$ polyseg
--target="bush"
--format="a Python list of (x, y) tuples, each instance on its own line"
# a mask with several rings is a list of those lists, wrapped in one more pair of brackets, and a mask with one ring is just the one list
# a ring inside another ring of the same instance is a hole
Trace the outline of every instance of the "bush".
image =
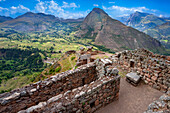
[(76, 57), (74, 56), (70, 58), (72, 59), (70, 60), (74, 60)]
[(75, 66), (75, 69), (79, 68), (77, 67), (79, 66)]
[(49, 70), (49, 74), (52, 74), (55, 70), (52, 68)]
[(61, 70), (61, 66), (57, 67), (55, 71), (58, 72)]

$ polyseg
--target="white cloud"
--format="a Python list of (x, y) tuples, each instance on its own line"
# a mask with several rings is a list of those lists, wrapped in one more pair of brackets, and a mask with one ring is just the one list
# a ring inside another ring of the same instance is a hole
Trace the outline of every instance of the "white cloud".
[(98, 7), (100, 5), (96, 4), (93, 4), (93, 6)]
[(38, 1), (40, 2), (36, 4), (35, 8), (38, 12), (45, 13), (45, 11), (47, 8), (46, 4), (44, 2)]
[(20, 13), (25, 13), (29, 11), (30, 11), (30, 9), (24, 6), (19, 4), (18, 6), (11, 6), (10, 8), (6, 8), (0, 7), (0, 15), (9, 16), (15, 16), (15, 14)]
[(147, 7), (140, 7), (130, 8), (124, 7), (113, 5), (113, 6), (106, 8), (105, 6), (105, 9), (110, 10), (114, 10), (127, 11), (131, 11), (136, 12), (137, 11), (142, 12), (150, 9), (146, 8)]
[(64, 11), (57, 3), (52, 0), (51, 2), (50, 0), (50, 5), (48, 7), (50, 12), (53, 13), (54, 13), (54, 11), (60, 12)]
[(90, 12), (88, 11), (82, 12), (78, 12), (74, 13), (67, 11), (60, 13), (60, 17), (67, 19), (68, 18), (72, 19), (75, 18), (79, 18), (84, 17)]
[(55, 15), (56, 17), (67, 18), (76, 18), (85, 17), (88, 13), (90, 11), (83, 11), (75, 12), (74, 10), (75, 8), (79, 8), (81, 6), (74, 3), (68, 3), (63, 1), (63, 3), (61, 5), (57, 3), (57, 2), (53, 0), (49, 1), (43, 1), (45, 2), (38, 0), (40, 1), (36, 4), (35, 9), (34, 13), (35, 12), (41, 12), (43, 13)]
[(128, 8), (130, 7), (125, 7), (114, 5), (113, 5), (110, 7), (102, 6), (102, 8), (114, 18), (120, 17), (124, 15), (126, 15), (126, 16), (131, 14), (137, 11), (141, 12), (145, 12), (153, 14), (154, 13), (159, 12), (157, 10), (153, 9), (149, 9), (145, 7), (132, 7)]
[(81, 6), (74, 4), (76, 3), (70, 3), (70, 4), (66, 2), (63, 1), (63, 6), (61, 7), (66, 8), (77, 8)]
[(165, 16), (161, 15), (159, 15), (160, 18), (161, 16), (161, 18)]
[(101, 7), (105, 10), (108, 9), (104, 6)]
[(5, 0), (0, 0), (0, 2), (3, 1), (7, 1)]
[(30, 9), (22, 5), (20, 5), (16, 7), (14, 6), (12, 6), (9, 10), (11, 14), (22, 13), (24, 13), (30, 11)]
[(0, 6), (0, 11), (7, 10), (9, 9), (1, 7)]

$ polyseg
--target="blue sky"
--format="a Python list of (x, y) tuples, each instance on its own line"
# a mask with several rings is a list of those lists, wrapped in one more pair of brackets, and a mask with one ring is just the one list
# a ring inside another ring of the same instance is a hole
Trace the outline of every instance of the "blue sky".
[(170, 17), (170, 9), (169, 4), (170, 6), (170, 0), (0, 0), (0, 15), (6, 16), (10, 16), (14, 18), (29, 11), (37, 13), (39, 12), (49, 14), (55, 15), (56, 17), (69, 18), (76, 18), (85, 17), (94, 7), (98, 7), (101, 8), (107, 12), (111, 17), (116, 18), (123, 16), (125, 16), (135, 12), (135, 11), (146, 12), (154, 14), (158, 16), (161, 16)]

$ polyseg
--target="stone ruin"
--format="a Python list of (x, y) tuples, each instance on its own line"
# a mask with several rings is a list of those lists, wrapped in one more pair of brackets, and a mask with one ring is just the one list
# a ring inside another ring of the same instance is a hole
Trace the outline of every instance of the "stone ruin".
[(170, 93), (165, 93), (167, 94), (163, 94), (160, 98), (149, 105), (148, 108), (144, 113), (170, 113)]
[(19, 89), (14, 90), (8, 93), (0, 94), (0, 112), (17, 112), (21, 113), (38, 112), (74, 112), (79, 113), (83, 112), (87, 113), (93, 112), (102, 107), (118, 99), (119, 97), (120, 82), (120, 78), (117, 68), (120, 69), (125, 70), (132, 75), (137, 75), (147, 84), (152, 87), (165, 93), (160, 99), (151, 103), (145, 113), (160, 112), (168, 112), (170, 107), (169, 103), (170, 99), (170, 57), (168, 56), (158, 55), (144, 49), (139, 49), (137, 50), (125, 51), (119, 52), (107, 59), (98, 59), (93, 62), (88, 63), (77, 68), (78, 69), (71, 70), (58, 74), (47, 79), (24, 87)]
[[(154, 54), (151, 52), (145, 49), (135, 49), (137, 50), (128, 51), (124, 51), (116, 53), (114, 56), (112, 56), (113, 65), (120, 69), (125, 70), (129, 73), (126, 75), (127, 79), (132, 78), (132, 74), (133, 76), (133, 80), (127, 81), (130, 82), (134, 81), (133, 82), (133, 84), (140, 79), (138, 77), (139, 77), (147, 84), (152, 87), (165, 93), (165, 94), (160, 97), (159, 100), (155, 101), (148, 106), (148, 108), (145, 113), (169, 113), (170, 111), (170, 56), (166, 56), (162, 55)], [(135, 79), (137, 80), (134, 79), (137, 75), (139, 76)], [(128, 75), (131, 75), (129, 78)]]
[(91, 57), (94, 55), (103, 54), (105, 53), (102, 52), (97, 50), (93, 51), (93, 47), (89, 46), (85, 47), (87, 48), (87, 50), (86, 52), (84, 47), (80, 47), (80, 52), (79, 50), (78, 54), (79, 52), (78, 57), (76, 64), (76, 66), (79, 66), (90, 63), (90, 62), (94, 62), (95, 59)]
[(40, 112), (74, 112), (78, 113), (85, 112), (93, 112), (101, 107), (106, 105), (119, 98), (120, 78), (118, 74), (118, 70), (111, 67), (111, 65), (107, 63), (103, 64), (103, 62), (99, 60), (83, 65), (74, 70), (71, 70), (58, 74), (47, 79), (46, 80), (37, 82), (38, 83), (31, 84), (22, 88), (14, 90), (8, 93), (0, 94), (0, 112), (13, 112), (11, 113), (17, 112), (21, 113)]
[(130, 74), (130, 72), (134, 72), (138, 74), (145, 83), (154, 88), (163, 92), (167, 92), (170, 86), (170, 57), (162, 55), (154, 54), (151, 52), (145, 49), (135, 49), (137, 50), (127, 51), (128, 50), (121, 52), (115, 54), (117, 55), (112, 56), (112, 61), (113, 59), (114, 63), (113, 65), (117, 65), (120, 68), (124, 70), (127, 70)]

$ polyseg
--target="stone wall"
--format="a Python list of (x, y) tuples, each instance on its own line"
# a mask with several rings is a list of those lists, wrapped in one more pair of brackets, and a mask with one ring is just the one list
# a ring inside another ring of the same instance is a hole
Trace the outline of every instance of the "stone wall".
[(68, 91), (62, 94), (56, 95), (58, 96), (53, 97), (48, 100), (44, 102), (42, 102), (35, 106), (33, 106), (25, 110), (20, 111), (20, 113), (37, 112), (64, 112), (62, 111), (67, 112), (86, 113), (90, 113), (95, 111), (101, 107), (106, 105), (112, 102), (113, 101), (118, 99), (119, 95), (120, 76), (113, 77), (109, 77), (105, 76), (95, 81), (90, 83), (90, 84), (79, 87), (72, 90), (68, 90)]
[(137, 49), (139, 50), (127, 51), (127, 50), (122, 52), (116, 53), (117, 54), (111, 57), (113, 58), (111, 58), (114, 64), (115, 65), (122, 69), (126, 70), (129, 72), (137, 72), (141, 77), (144, 81), (145, 83), (155, 88), (164, 92), (167, 92), (169, 87), (170, 87), (170, 56), (166, 56), (155, 54), (147, 50), (143, 49)]
[(170, 91), (166, 92), (168, 93), (162, 95), (159, 99), (151, 103), (148, 107), (148, 109), (143, 113), (170, 113)]
[(97, 79), (96, 68), (96, 67), (95, 63), (90, 63), (86, 65), (84, 65), (82, 66), (72, 71), (72, 70), (64, 72), (51, 77), (43, 81), (40, 81), (34, 84), (31, 84), (20, 89), (17, 89), (10, 92), (6, 93), (0, 95), (0, 112), (16, 112), (20, 110), (25, 109), (32, 106), (37, 104), (40, 102), (45, 101), (50, 98), (68, 90), (69, 90), (85, 85), (83, 84), (88, 84)]
[[(103, 74), (99, 76), (100, 72), (100, 68), (99, 69), (98, 63), (94, 62), (88, 64), (80, 66), (80, 67), (72, 71), (72, 70), (61, 73), (51, 77), (43, 81), (38, 82), (22, 88), (14, 90), (10, 92), (6, 93), (0, 95), (0, 112), (19, 112), (17, 111), (26, 112), (30, 112), (38, 110), (38, 112), (44, 111), (47, 112), (47, 110), (52, 111), (52, 112), (57, 110), (62, 111), (70, 111), (68, 112), (75, 111), (80, 112), (84, 111), (88, 111), (92, 112), (105, 105), (117, 99), (118, 99), (119, 93), (120, 75), (119, 77), (117, 69), (112, 69), (114, 68), (104, 65), (100, 65), (105, 67), (101, 68), (101, 69), (105, 69)], [(100, 62), (102, 61), (97, 61)]]

